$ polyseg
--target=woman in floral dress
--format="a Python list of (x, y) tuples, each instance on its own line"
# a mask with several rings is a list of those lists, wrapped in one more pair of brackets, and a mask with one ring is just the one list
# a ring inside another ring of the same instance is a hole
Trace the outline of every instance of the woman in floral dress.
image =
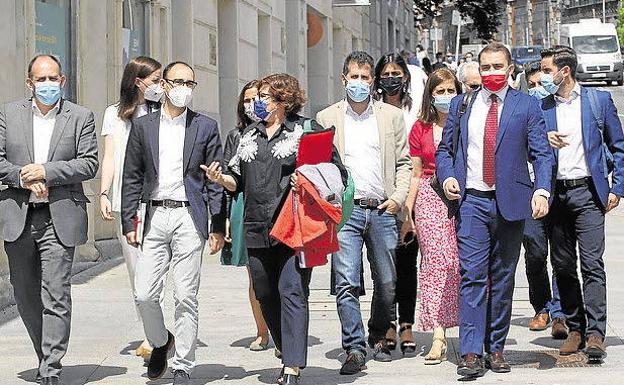
[(431, 349), (425, 358), (425, 364), (438, 364), (446, 359), (447, 345), (445, 334), (447, 328), (458, 326), (458, 301), (460, 277), (456, 236), (453, 219), (448, 219), (447, 208), (430, 185), (430, 180), (435, 172), (435, 152), (441, 139), (442, 131), (447, 119), (451, 99), (459, 93), (462, 87), (452, 72), (446, 69), (438, 69), (431, 74), (426, 84), (420, 116), (412, 128), (409, 137), (410, 152), (414, 168), (413, 178), (418, 179), (412, 182), (419, 187), (411, 191), (408, 200), (408, 207), (413, 213), (415, 231), (418, 238), (422, 257), (418, 277), (420, 292), (418, 330), (424, 331), (433, 330), (433, 340)]

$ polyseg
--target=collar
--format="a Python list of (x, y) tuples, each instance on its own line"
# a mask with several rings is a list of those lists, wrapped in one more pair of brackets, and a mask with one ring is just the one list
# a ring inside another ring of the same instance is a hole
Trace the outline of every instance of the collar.
[(34, 113), (45, 118), (48, 118), (58, 113), (60, 109), (60, 107), (61, 99), (59, 99), (52, 109), (45, 115), (43, 115), (43, 114), (36, 103), (35, 98), (32, 98), (32, 108)]
[(372, 95), (370, 96), (369, 97), (369, 102), (365, 111), (361, 114), (357, 114), (352, 108), (347, 99), (345, 99), (346, 106), (346, 114), (350, 115), (352, 117), (356, 120), (364, 120), (374, 114), (374, 108), (373, 110), (374, 102)]
[(180, 124), (184, 126), (186, 125), (186, 121), (188, 110), (188, 108), (185, 108), (184, 112), (178, 116), (174, 118), (171, 117), (166, 111), (164, 107), (161, 110), (161, 121), (165, 120), (163, 121), (169, 122), (173, 124)]
[(568, 104), (570, 103), (580, 96), (581, 92), (581, 87), (579, 83), (575, 81), (575, 84), (573, 88), (571, 93), (570, 98), (567, 99), (563, 97), (556, 94), (554, 95), (555, 101), (559, 104)]
[[(282, 130), (293, 132), (296, 126), (302, 118), (298, 115), (294, 114), (295, 115), (288, 115), (285, 120), (281, 125), (274, 136), (275, 137), (279, 136)], [(264, 121), (261, 121), (253, 123), (243, 130), (243, 135), (250, 131), (254, 130), (261, 133), (267, 137), (266, 129), (268, 124)]]
[(491, 95), (493, 94), (497, 95), (500, 101), (504, 102), (506, 96), (509, 89), (509, 85), (505, 85), (505, 87), (497, 92), (494, 93), (483, 87), (482, 86), (480, 92), (483, 99), (486, 103), (488, 103)]

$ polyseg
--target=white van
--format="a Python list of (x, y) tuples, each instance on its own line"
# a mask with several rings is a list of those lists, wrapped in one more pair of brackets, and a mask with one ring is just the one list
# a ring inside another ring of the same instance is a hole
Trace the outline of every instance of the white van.
[(602, 23), (600, 19), (582, 19), (578, 23), (561, 25), (561, 43), (570, 46), (576, 51), (578, 58), (577, 77), (578, 81), (601, 81), (614, 82), (621, 86), (624, 82), (622, 56), (620, 50), (620, 45), (615, 25), (608, 23)]

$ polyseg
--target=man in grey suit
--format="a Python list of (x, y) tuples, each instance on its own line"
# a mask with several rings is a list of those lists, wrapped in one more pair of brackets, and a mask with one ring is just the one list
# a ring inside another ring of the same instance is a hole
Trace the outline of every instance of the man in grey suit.
[(10, 278), (14, 291), (17, 307), (32, 341), (39, 360), (37, 381), (46, 384), (60, 384), (61, 360), (67, 350), (70, 332), (71, 310), (71, 271), (75, 248), (87, 241), (87, 200), (81, 182), (95, 177), (98, 167), (97, 143), (93, 113), (87, 109), (60, 98), (65, 81), (59, 61), (50, 55), (37, 55), (29, 64), (26, 82), (34, 97), (0, 106), (0, 182), (9, 188), (0, 191), (0, 218), (4, 225), (3, 231), (4, 245), (9, 260)]

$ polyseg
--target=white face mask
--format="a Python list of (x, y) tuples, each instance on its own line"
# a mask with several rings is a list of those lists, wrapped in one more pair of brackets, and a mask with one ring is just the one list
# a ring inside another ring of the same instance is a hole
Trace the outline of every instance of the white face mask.
[(253, 101), (248, 103), (244, 103), (245, 113), (248, 118), (253, 122), (258, 122), (261, 120), (255, 113), (254, 109), (254, 105)]
[(192, 94), (193, 90), (191, 88), (184, 86), (176, 86), (169, 91), (167, 95), (172, 104), (176, 107), (181, 108), (188, 106), (192, 100)]
[(157, 102), (161, 101), (164, 93), (164, 89), (158, 83), (154, 83), (147, 87), (144, 92), (144, 98), (149, 101)]

